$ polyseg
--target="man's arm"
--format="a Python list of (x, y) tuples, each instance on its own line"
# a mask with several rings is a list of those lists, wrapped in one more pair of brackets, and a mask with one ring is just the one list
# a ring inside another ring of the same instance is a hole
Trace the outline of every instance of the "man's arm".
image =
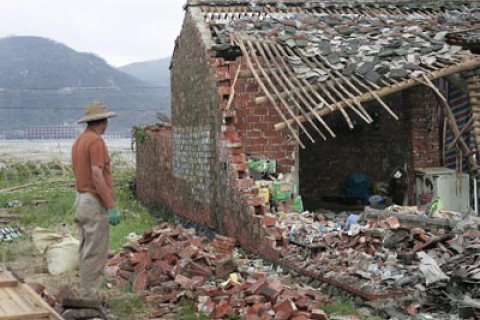
[(94, 185), (101, 198), (103, 203), (108, 210), (115, 208), (115, 206), (113, 194), (113, 190), (110, 189), (103, 175), (102, 169), (98, 166), (92, 166), (92, 176)]

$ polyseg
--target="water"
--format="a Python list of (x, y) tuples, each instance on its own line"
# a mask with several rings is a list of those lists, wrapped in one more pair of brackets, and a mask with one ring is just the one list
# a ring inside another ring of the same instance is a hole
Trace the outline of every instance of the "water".
[[(60, 161), (65, 164), (71, 164), (71, 150), (74, 140), (0, 140), (0, 163), (19, 162), (30, 162), (28, 161), (47, 163), (45, 162)], [(112, 161), (120, 161), (128, 166), (135, 166), (135, 155), (131, 148), (131, 139), (105, 139)]]

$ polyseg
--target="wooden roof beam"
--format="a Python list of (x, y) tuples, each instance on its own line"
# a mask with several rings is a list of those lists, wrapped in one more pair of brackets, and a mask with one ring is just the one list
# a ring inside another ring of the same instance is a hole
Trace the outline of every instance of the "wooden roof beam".
[[(356, 98), (359, 103), (370, 101), (376, 98), (376, 95), (379, 98), (401, 91), (413, 86), (421, 83), (421, 81), (414, 79), (410, 79), (398, 84), (382, 88), (375, 91), (365, 93)], [(431, 80), (462, 72), (480, 67), (480, 58), (473, 58), (452, 66), (432, 72), (423, 76)], [(307, 121), (302, 116), (298, 116), (293, 119), (288, 119), (288, 124), (291, 125), (298, 121), (302, 122)], [(324, 116), (332, 112), (329, 108), (323, 108), (323, 109), (316, 111), (320, 116)], [(279, 123), (275, 125), (275, 130), (280, 130), (285, 129), (286, 123)], [(338, 110), (337, 104), (329, 106), (334, 110)], [(347, 106), (346, 101), (340, 102), (341, 106)], [(349, 103), (353, 103), (353, 99), (349, 99)]]

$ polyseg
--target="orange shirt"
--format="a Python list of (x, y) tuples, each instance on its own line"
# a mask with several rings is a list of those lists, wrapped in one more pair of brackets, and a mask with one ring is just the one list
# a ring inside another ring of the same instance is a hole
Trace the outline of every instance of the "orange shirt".
[(97, 166), (101, 168), (106, 182), (112, 193), (113, 193), (113, 183), (110, 170), (110, 160), (107, 148), (104, 141), (100, 135), (94, 131), (88, 128), (86, 128), (84, 132), (77, 138), (72, 147), (72, 159), (73, 171), (76, 178), (76, 188), (78, 192), (87, 192), (92, 194), (105, 205), (95, 187), (93, 182), (92, 167)]

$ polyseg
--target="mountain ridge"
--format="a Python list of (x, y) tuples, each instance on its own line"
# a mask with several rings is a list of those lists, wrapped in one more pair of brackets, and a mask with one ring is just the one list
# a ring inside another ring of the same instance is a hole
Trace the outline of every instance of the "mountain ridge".
[(109, 127), (109, 133), (128, 133), (134, 125), (146, 125), (156, 121), (156, 113), (160, 111), (168, 115), (170, 114), (170, 87), (155, 87), (150, 84), (111, 66), (103, 59), (95, 54), (78, 52), (63, 44), (47, 38), (24, 36), (0, 38), (0, 109), (0, 127), (5, 131), (22, 130), (30, 126), (60, 125), (66, 121), (80, 118), (85, 107), (93, 101), (104, 102), (109, 110), (115, 111), (118, 115)]
[(156, 86), (163, 86), (170, 87), (170, 75), (169, 68), (171, 60), (171, 57), (167, 57), (165, 58), (152, 60), (140, 62), (136, 62), (128, 64), (124, 66), (116, 68), (121, 71), (131, 75), (147, 83)]
[(63, 44), (50, 39), (31, 36), (23, 36), (19, 37), (0, 38), (0, 87), (9, 88), (24, 88), (33, 87), (37, 88), (48, 87), (79, 87), (116, 86), (120, 87), (145, 86), (144, 82), (111, 66), (103, 59), (92, 53), (77, 52)]

